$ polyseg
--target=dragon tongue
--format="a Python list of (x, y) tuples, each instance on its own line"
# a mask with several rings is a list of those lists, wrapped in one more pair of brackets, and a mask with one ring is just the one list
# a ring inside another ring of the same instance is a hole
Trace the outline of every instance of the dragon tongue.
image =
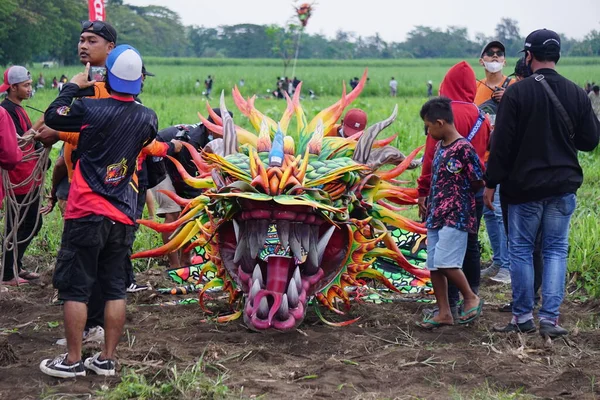
[(293, 266), (293, 258), (291, 257), (270, 255), (267, 260), (266, 289), (273, 292), (283, 293), (287, 290), (289, 272)]

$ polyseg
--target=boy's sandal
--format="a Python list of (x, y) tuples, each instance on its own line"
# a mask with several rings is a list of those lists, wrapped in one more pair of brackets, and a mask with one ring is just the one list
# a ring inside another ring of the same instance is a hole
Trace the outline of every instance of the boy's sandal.
[(25, 279), (30, 280), (35, 279), (39, 279), (40, 277), (41, 276), (37, 273), (32, 271), (22, 270), (19, 273), (19, 277)]
[(450, 326), (454, 324), (450, 323), (442, 323), (429, 318), (425, 318), (421, 321), (418, 321), (414, 324), (418, 327), (422, 329), (431, 331), (432, 330), (439, 328), (443, 326)]
[[(480, 298), (478, 306), (472, 308), (468, 310), (461, 312), (461, 317), (458, 322), (460, 324), (466, 324), (471, 322), (478, 318), (481, 314), (483, 308), (484, 302), (484, 300)], [(465, 319), (461, 319), (473, 313), (476, 313)]]
[(19, 286), (24, 285), (28, 285), (29, 283), (29, 281), (20, 277), (18, 278), (13, 278), (12, 280), (7, 281), (3, 281), (2, 284), (8, 286), (17, 286), (17, 279), (18, 279), (18, 284)]

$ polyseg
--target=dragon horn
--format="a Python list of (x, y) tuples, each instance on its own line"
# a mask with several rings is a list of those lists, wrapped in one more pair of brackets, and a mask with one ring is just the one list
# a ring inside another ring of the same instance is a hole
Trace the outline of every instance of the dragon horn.
[(216, 113), (210, 105), (208, 101), (208, 99), (206, 103), (207, 107), (207, 111), (210, 117), (211, 117), (215, 124), (221, 126), (223, 125), (222, 118), (217, 114)]
[(220, 100), (220, 106), (223, 123), (224, 157), (229, 155), (238, 153), (238, 141), (236, 132), (232, 117), (230, 116), (225, 104), (224, 96), (224, 92), (222, 90)]
[(270, 129), (265, 118), (261, 123), (260, 131), (256, 146), (257, 152), (270, 152), (272, 145), (270, 135)]
[(398, 106), (395, 105), (392, 115), (385, 120), (379, 122), (368, 128), (366, 132), (360, 137), (357, 144), (352, 159), (358, 163), (362, 164), (366, 164), (375, 140), (378, 134), (395, 120), (398, 112)]

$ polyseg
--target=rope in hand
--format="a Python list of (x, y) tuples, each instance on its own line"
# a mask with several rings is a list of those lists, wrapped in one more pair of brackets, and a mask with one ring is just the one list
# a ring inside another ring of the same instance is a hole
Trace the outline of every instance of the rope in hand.
[[(40, 209), (42, 208), (42, 197), (51, 147), (34, 148), (35, 144), (33, 137), (38, 132), (31, 129), (18, 139), (18, 144), (24, 154), (22, 162), (36, 160), (35, 166), (30, 176), (18, 184), (13, 184), (10, 180), (8, 171), (0, 169), (6, 199), (5, 204), (6, 210), (4, 224), (4, 237), (0, 238), (2, 242), (2, 254), (0, 265), (0, 288), (4, 275), (6, 252), (13, 251), (13, 266), (7, 266), (13, 268), (16, 284), (19, 285), (19, 274), (17, 261), (18, 257), (18, 246), (32, 238), (38, 229), (41, 219)], [(22, 240), (18, 240), (18, 231), (24, 220), (31, 206), (37, 203), (38, 208), (34, 227), (30, 235)], [(16, 199), (15, 189), (33, 184), (21, 202)], [(13, 224), (8, 224), (10, 219)]]

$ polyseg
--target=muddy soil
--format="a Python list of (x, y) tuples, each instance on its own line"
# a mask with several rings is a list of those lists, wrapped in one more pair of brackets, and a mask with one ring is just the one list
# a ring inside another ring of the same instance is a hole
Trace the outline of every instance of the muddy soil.
[[(377, 305), (372, 303), (354, 304), (347, 318), (361, 317), (359, 321), (347, 327), (331, 327), (322, 323), (311, 308), (301, 329), (286, 333), (251, 333), (240, 320), (224, 324), (200, 321), (207, 317), (197, 305), (151, 306), (144, 304), (159, 301), (148, 292), (133, 295), (129, 302), (125, 334), (118, 350), (120, 367), (131, 367), (151, 376), (160, 370), (176, 364), (179, 370), (196, 363), (201, 356), (211, 365), (225, 378), (224, 384), (244, 398), (261, 395), (268, 399), (327, 398), (379, 399), (384, 398), (451, 398), (454, 392), (470, 396), (484, 386), (500, 391), (514, 391), (550, 399), (594, 399), (600, 396), (600, 335), (597, 330), (599, 305), (567, 303), (563, 306), (563, 325), (572, 331), (570, 337), (547, 343), (538, 334), (524, 335), (491, 333), (492, 325), (508, 323), (510, 315), (495, 310), (506, 297), (509, 289), (496, 286), (485, 290), (486, 304), (482, 318), (467, 326), (452, 326), (429, 332), (418, 329), (414, 324), (427, 304), (408, 302), (400, 302)], [(107, 379), (92, 375), (76, 380), (60, 380), (43, 375), (37, 367), (42, 359), (53, 357), (67, 350), (54, 344), (63, 334), (61, 307), (49, 304), (52, 292), (49, 275), (44, 275), (41, 286), (14, 288), (0, 295), (0, 399), (37, 399), (50, 394), (64, 394), (65, 398), (94, 398), (101, 387), (117, 385), (119, 378)], [(163, 279), (161, 273), (152, 272), (137, 279), (157, 284)], [(86, 356), (98, 349), (92, 346), (84, 349)], [(328, 319), (341, 321), (335, 314), (324, 314)]]

